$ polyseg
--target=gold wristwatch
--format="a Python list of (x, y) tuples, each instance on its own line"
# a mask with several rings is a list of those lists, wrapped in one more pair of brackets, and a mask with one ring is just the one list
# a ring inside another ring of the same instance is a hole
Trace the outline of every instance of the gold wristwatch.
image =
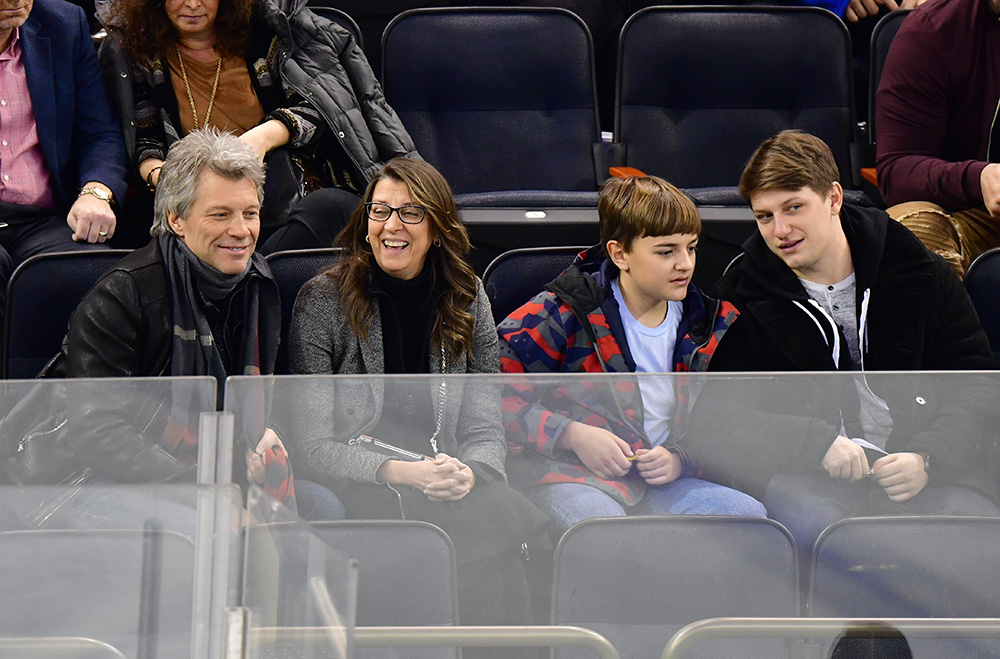
[(101, 200), (109, 203), (109, 205), (114, 205), (113, 195), (109, 192), (107, 192), (100, 188), (95, 186), (89, 186), (81, 189), (79, 192), (78, 197), (87, 194), (94, 196)]

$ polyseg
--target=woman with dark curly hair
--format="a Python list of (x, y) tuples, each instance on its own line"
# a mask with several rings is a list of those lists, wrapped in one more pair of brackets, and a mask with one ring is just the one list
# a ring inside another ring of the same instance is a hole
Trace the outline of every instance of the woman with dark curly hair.
[[(329, 386), (317, 382), (294, 411), (302, 427), (289, 435), (296, 468), (338, 492), (351, 517), (420, 519), (441, 526), (454, 542), (458, 564), (459, 608), (463, 624), (524, 624), (527, 592), (519, 553), (523, 545), (546, 525), (547, 518), (505, 482), (506, 441), (501, 421), (500, 383), (446, 375), (499, 373), (498, 341), (490, 305), (482, 285), (464, 258), (471, 247), (447, 183), (438, 171), (424, 161), (395, 158), (372, 178), (361, 204), (337, 240), (346, 253), (332, 269), (308, 281), (296, 299), (290, 335), (289, 358), (292, 372), (319, 374), (387, 374), (379, 381), (340, 380)], [(398, 378), (393, 374), (446, 374), (436, 378)], [(386, 449), (385, 444), (401, 449), (423, 459)]]
[[(329, 245), (357, 204), (357, 196), (384, 161), (400, 155), (417, 156), (412, 140), (385, 99), (361, 49), (346, 29), (309, 11), (302, 0), (114, 0), (108, 44), (102, 56), (109, 80), (114, 81), (131, 157), (141, 179), (154, 190), (168, 147), (193, 129), (211, 126), (236, 134), (267, 164), (268, 173), (261, 216), (261, 251)], [(325, 187), (322, 194), (289, 208), (308, 193)]]

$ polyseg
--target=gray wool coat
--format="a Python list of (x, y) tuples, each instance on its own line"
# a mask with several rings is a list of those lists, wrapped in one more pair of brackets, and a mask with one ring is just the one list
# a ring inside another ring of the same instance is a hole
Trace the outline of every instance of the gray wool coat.
[[(383, 397), (382, 377), (324, 379), (320, 382), (303, 381), (296, 393), (294, 431), (284, 436), (297, 476), (324, 483), (343, 479), (375, 484), (377, 470), (388, 456), (348, 442), (373, 428), (381, 417)], [(341, 306), (339, 279), (322, 273), (302, 287), (294, 306), (288, 350), (291, 373), (304, 374), (384, 374), (381, 319), (376, 305), (367, 342), (360, 339), (351, 329)], [(481, 379), (441, 377), (434, 382), (431, 396), (438, 427), (437, 440), (439, 450), (464, 462), (475, 461), (503, 477), (506, 446), (501, 414), (501, 387), (497, 378)], [(495, 374), (499, 372), (498, 341), (490, 306), (481, 281), (477, 282), (477, 297), (470, 310), (476, 318), (472, 355), (443, 362), (440, 349), (430, 355), (430, 373), (457, 374)]]

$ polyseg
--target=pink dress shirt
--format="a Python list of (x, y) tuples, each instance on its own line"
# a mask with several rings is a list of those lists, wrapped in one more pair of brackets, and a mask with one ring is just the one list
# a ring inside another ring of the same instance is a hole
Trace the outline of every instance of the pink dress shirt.
[(0, 201), (16, 204), (54, 208), (56, 204), (40, 145), (27, 82), (27, 76), (22, 59), (19, 38), (19, 30), (15, 29), (7, 47), (0, 55)]

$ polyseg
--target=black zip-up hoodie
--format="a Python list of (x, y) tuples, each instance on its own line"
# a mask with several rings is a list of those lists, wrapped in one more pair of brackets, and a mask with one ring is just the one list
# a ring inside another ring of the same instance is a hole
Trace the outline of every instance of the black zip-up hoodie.
[[(984, 466), (1000, 422), (1000, 390), (990, 377), (973, 375), (874, 373), (878, 371), (967, 371), (995, 369), (992, 350), (961, 282), (942, 259), (926, 250), (909, 231), (878, 210), (844, 205), (840, 214), (855, 268), (863, 370), (841, 376), (807, 376), (715, 382), (702, 392), (692, 416), (688, 442), (692, 455), (706, 470), (707, 477), (760, 496), (772, 475), (820, 470), (822, 458), (844, 425), (855, 431), (857, 399), (842, 394), (853, 390), (856, 377), (887, 403), (894, 424), (885, 448), (890, 452), (927, 452), (932, 458), (931, 484), (967, 484), (996, 499), (996, 478)], [(813, 305), (795, 274), (768, 247), (758, 232), (744, 244), (745, 255), (725, 273), (714, 293), (735, 305), (740, 314), (719, 344), (708, 370), (749, 372), (852, 370), (844, 335), (824, 312)]]

